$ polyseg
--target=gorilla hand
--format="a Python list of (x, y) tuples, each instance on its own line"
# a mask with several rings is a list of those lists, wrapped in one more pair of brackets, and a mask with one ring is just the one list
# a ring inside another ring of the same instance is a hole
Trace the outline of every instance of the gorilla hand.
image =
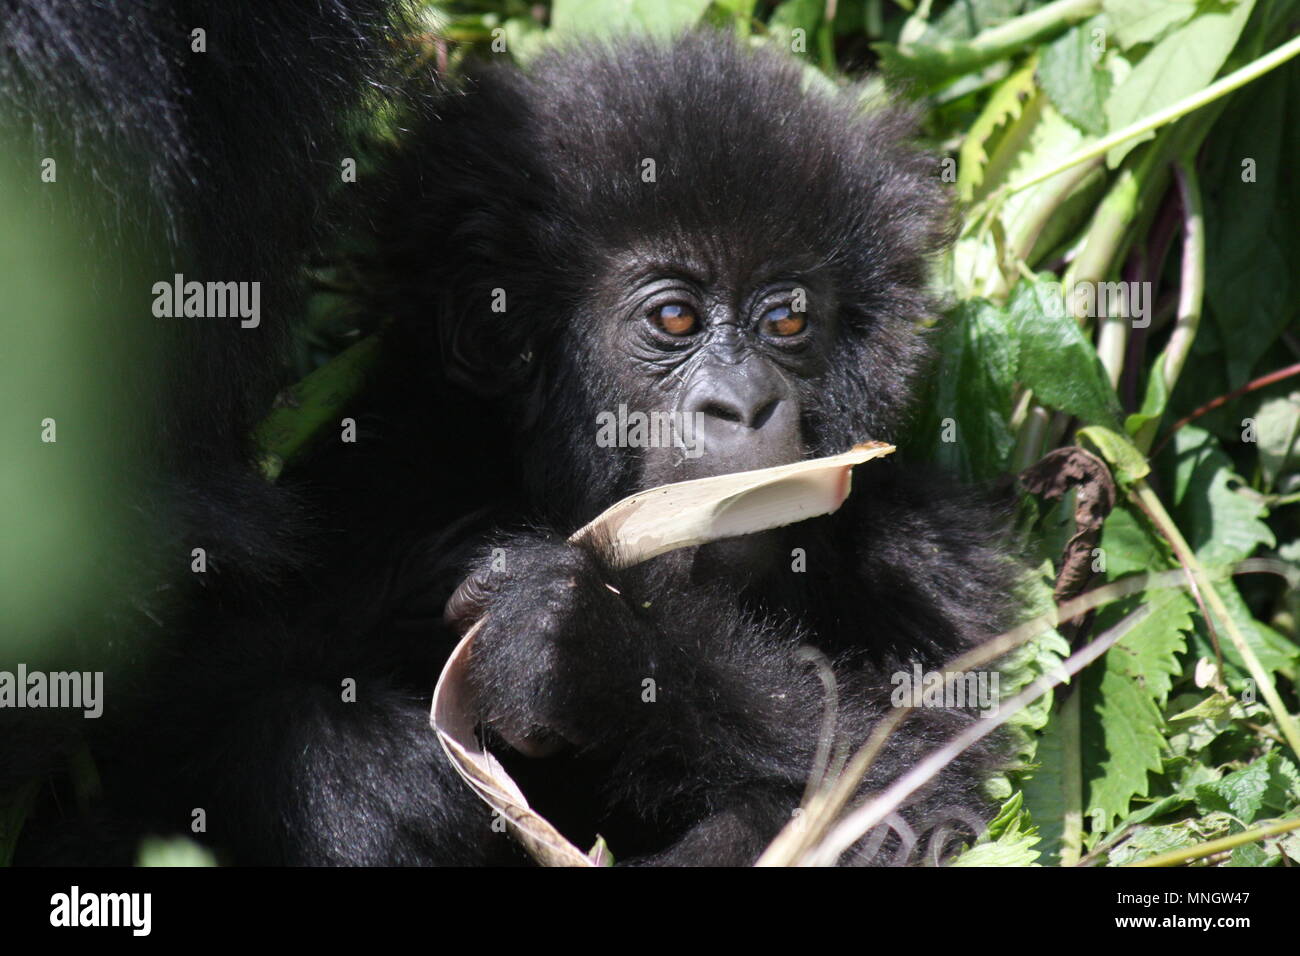
[(446, 623), (462, 632), (481, 619), (482, 625), (469, 652), (468, 681), (485, 725), (512, 747), (528, 756), (545, 756), (567, 745), (594, 746), (622, 727), (639, 700), (641, 681), (648, 670), (649, 632), (611, 582), (612, 574), (596, 551), (570, 544), (553, 535), (520, 535), (495, 548), (449, 599), (445, 612)]

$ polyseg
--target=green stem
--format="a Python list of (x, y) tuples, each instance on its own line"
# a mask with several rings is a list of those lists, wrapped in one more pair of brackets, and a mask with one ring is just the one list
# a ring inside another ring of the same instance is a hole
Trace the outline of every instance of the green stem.
[(1112, 148), (1176, 120), (1253, 81), (1300, 53), (1300, 35), (1267, 54), (1203, 89), (1125, 127), (1068, 156), (1053, 166), (1005, 188), (1009, 194), (1019, 192), (1079, 164), (1104, 155)]
[[(1156, 368), (1162, 368), (1166, 395), (1172, 395), (1198, 331), (1202, 312), (1205, 283), (1205, 235), (1203, 209), (1198, 177), (1192, 158), (1185, 156), (1176, 163), (1176, 176), (1182, 200), (1184, 220), (1184, 238), (1181, 266), (1180, 288), (1175, 327), (1162, 354), (1164, 363), (1157, 362)], [(1154, 418), (1143, 426), (1134, 439), (1136, 445), (1145, 454), (1149, 452), (1158, 430), (1159, 418)]]
[(1082, 855), (1083, 823), (1083, 784), (1080, 709), (1082, 695), (1078, 686), (1074, 686), (1064, 701), (1058, 716), (1062, 743), (1062, 769), (1061, 786), (1064, 810), (1061, 838), (1060, 861), (1061, 866), (1074, 866)]
[(1133, 867), (1162, 867), (1182, 864), (1216, 854), (1272, 836), (1294, 830), (1300, 829), (1300, 818), (1275, 823), (1193, 846), (1156, 855), (1127, 865)]
[(1015, 54), (1023, 48), (1060, 33), (1074, 24), (1098, 13), (1102, 7), (1100, 0), (1057, 0), (1038, 9), (981, 32), (969, 41), (952, 44), (953, 50), (961, 53), (963, 66), (970, 70)]
[(1017, 444), (1012, 457), (1012, 471), (1018, 473), (1036, 462), (1043, 455), (1044, 443), (1050, 416), (1046, 409), (1033, 403), (1028, 409), (1022, 425), (1017, 434)]

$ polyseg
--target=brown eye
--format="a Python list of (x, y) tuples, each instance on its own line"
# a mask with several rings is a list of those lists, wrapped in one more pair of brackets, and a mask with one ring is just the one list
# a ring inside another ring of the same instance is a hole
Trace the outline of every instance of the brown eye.
[(662, 330), (672, 336), (687, 336), (693, 334), (698, 329), (698, 321), (694, 311), (687, 306), (675, 303), (659, 307), (653, 314), (653, 321)]
[(806, 319), (803, 314), (795, 313), (787, 306), (780, 306), (771, 309), (764, 313), (761, 322), (763, 334), (775, 337), (789, 337), (797, 335), (803, 331), (806, 326)]

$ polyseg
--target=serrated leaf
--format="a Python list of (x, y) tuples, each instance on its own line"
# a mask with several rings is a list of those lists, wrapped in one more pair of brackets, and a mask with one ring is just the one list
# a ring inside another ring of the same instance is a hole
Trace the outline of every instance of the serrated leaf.
[(1277, 752), (1273, 751), (1243, 769), (1227, 775), (1215, 782), (1198, 786), (1195, 791), (1198, 809), (1202, 813), (1229, 812), (1244, 824), (1250, 824), (1263, 812), (1267, 814), (1281, 813), (1291, 808), (1297, 798), (1296, 773), (1294, 766)]
[(963, 201), (969, 202), (978, 194), (986, 179), (986, 169), (990, 161), (988, 147), (996, 135), (1022, 115), (1025, 101), (1034, 94), (1034, 73), (1032, 67), (1025, 67), (1010, 75), (995, 88), (980, 115), (967, 131), (959, 151), (958, 192)]
[(1067, 311), (1057, 283), (1045, 280), (1022, 280), (1013, 291), (1008, 308), (1019, 342), (1019, 381), (1034, 390), (1035, 398), (1046, 405), (1082, 419), (1085, 424), (1098, 424), (1113, 428), (1117, 426), (1120, 410), (1118, 400), (1093, 346)]
[[(1141, 595), (1149, 611), (1107, 653), (1099, 674), (1089, 671), (1083, 684), (1084, 700), (1081, 717), (1088, 813), (1094, 818), (1094, 832), (1110, 830), (1114, 820), (1129, 815), (1132, 798), (1147, 796), (1149, 784), (1148, 772), (1161, 772), (1166, 745), (1159, 708), (1167, 698), (1174, 676), (1181, 672), (1179, 658), (1186, 646), (1185, 632), (1191, 630), (1192, 601), (1181, 591), (1163, 590)], [(1117, 625), (1138, 603), (1131, 600), (1107, 607), (1098, 617), (1096, 628), (1100, 631)]]
[(1279, 852), (1276, 847), (1271, 847), (1263, 842), (1253, 842), (1234, 848), (1228, 860), (1224, 865), (1230, 867), (1258, 867), (1267, 866), (1276, 861)]
[(1161, 771), (1164, 748), (1163, 721), (1150, 693), (1131, 678), (1126, 660), (1108, 652), (1104, 666), (1086, 672), (1082, 690), (1086, 694), (1081, 714), (1086, 811), (1094, 820), (1094, 830), (1107, 831), (1115, 819), (1128, 813), (1133, 797), (1145, 797), (1149, 791), (1148, 773)]
[(977, 843), (957, 857), (950, 865), (957, 867), (986, 866), (1038, 866), (1038, 851), (1033, 848), (1040, 840), (1023, 807), (1023, 796), (1016, 792), (1005, 802)]
[(1131, 837), (1108, 854), (1108, 861), (1113, 866), (1121, 866), (1136, 862), (1161, 853), (1188, 848), (1204, 840), (1194, 821), (1186, 821), (1168, 825), (1139, 827)]
[[(1032, 255), (1045, 242), (1055, 242), (1091, 212), (1087, 190), (1076, 192), (1062, 205), (1060, 191), (1062, 174), (1002, 198), (988, 229), (965, 235), (954, 249), (954, 272), (963, 287), (989, 294), (1002, 289), (1001, 264), (1008, 248)], [(991, 152), (985, 164), (976, 197), (981, 197), (1007, 182), (1024, 180), (1076, 151), (1088, 139), (1053, 107), (1044, 95), (1036, 93), (1026, 102), (1024, 113), (1003, 133), (991, 141)], [(1101, 183), (1090, 181), (1088, 190)], [(1049, 217), (1044, 225), (1044, 211)]]
[[(1183, 671), (1178, 657), (1186, 650), (1186, 634), (1192, 630), (1192, 614), (1196, 609), (1193, 600), (1186, 592), (1174, 589), (1146, 592), (1142, 598), (1150, 613), (1132, 627), (1107, 653), (1108, 666), (1125, 675), (1138, 686), (1145, 689), (1158, 706), (1164, 706), (1174, 678)], [(1132, 605), (1131, 601), (1109, 607), (1098, 616), (1097, 627), (1102, 631), (1118, 623)]]

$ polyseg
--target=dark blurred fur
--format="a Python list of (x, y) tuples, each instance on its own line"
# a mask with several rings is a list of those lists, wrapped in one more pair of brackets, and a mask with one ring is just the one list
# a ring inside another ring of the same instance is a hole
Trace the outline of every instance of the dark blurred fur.
[[(182, 272), (189, 280), (260, 281), (262, 322), (256, 329), (225, 319), (156, 319), (152, 331), (165, 345), (157, 369), (130, 366), (121, 373), (146, 388), (164, 387), (151, 397), (140, 455), (165, 473), (164, 486), (151, 492), (170, 540), (162, 566), (180, 566), (195, 541), (204, 541), (229, 576), (264, 579), (279, 569), (289, 536), (278, 534), (274, 491), (248, 468), (250, 432), (286, 380), (285, 348), (305, 297), (301, 267), (327, 233), (323, 205), (340, 180), (340, 161), (352, 151), (346, 134), (364, 94), (391, 95), (398, 5), (394, 0), (0, 0), (0, 139), (31, 162), (35, 183), (41, 156), (58, 160), (59, 187), (33, 187), (53, 196), (72, 196), (94, 255), (130, 264), (154, 282)], [(153, 297), (147, 286), (128, 290), (146, 317)], [(191, 29), (206, 30), (206, 53), (191, 52)]]
[[(350, 148), (348, 130), (364, 97), (389, 97), (399, 67), (394, 39), (403, 17), (397, 0), (0, 0), (0, 145), (31, 173), (31, 190), (49, 207), (49, 218), (29, 224), (34, 231), (75, 222), (88, 261), (97, 263), (92, 294), (133, 306), (123, 337), (139, 333), (158, 346), (113, 370), (143, 421), (106, 421), (134, 468), (135, 493), (117, 503), (106, 524), (132, 529), (104, 576), (123, 583), (120, 602), (84, 624), (84, 653), (70, 667), (127, 669), (109, 682), (118, 709), (149, 642), (180, 643), (196, 601), (271, 601), (264, 588), (304, 563), (310, 553), (299, 537), (305, 511), (292, 495), (266, 482), (253, 468), (250, 433), (286, 380), (286, 346), (304, 300), (303, 263), (328, 233), (323, 211)], [(235, 319), (153, 318), (151, 285), (177, 273), (190, 279), (261, 282), (261, 326), (244, 330)], [(0, 791), (60, 766), (70, 737), (56, 714), (6, 711), (0, 714)], [(189, 573), (190, 551), (200, 545), (209, 552), (209, 574)], [(41, 158), (57, 160), (58, 183), (40, 184)], [(191, 52), (193, 28), (206, 30), (206, 53)], [(114, 321), (115, 311), (85, 321)], [(198, 586), (214, 593), (196, 599)]]
[[(357, 412), (360, 441), (328, 444), (284, 483), (314, 514), (311, 567), (285, 579), (274, 599), (200, 606), (145, 688), (145, 706), (104, 735), (105, 813), (120, 833), (186, 832), (193, 806), (207, 810), (208, 840), (235, 861), (255, 863), (486, 863), (524, 860), (510, 839), (492, 829), (490, 812), (453, 776), (427, 728), (428, 691), (456, 635), (440, 621), (444, 602), (493, 542), (512, 556), (509, 580), (492, 595), (492, 623), (472, 672), (490, 726), (525, 726), (541, 716), (583, 744), (571, 755), (511, 763), (531, 797), (579, 840), (602, 832), (621, 861), (748, 864), (791, 815), (812, 766), (825, 700), (816, 673), (796, 655), (800, 643), (814, 644), (835, 663), (840, 684), (838, 733), (855, 746), (888, 708), (889, 673), (916, 660), (931, 668), (1004, 627), (1012, 568), (1002, 551), (997, 510), (900, 460), (869, 463), (855, 474), (855, 492), (840, 513), (779, 532), (807, 549), (811, 572), (758, 595), (725, 578), (691, 581), (678, 554), (620, 573), (600, 550), (569, 548), (562, 538), (635, 485), (632, 458), (591, 446), (594, 413), (616, 401), (622, 384), (607, 368), (583, 303), (614, 252), (631, 240), (709, 244), (742, 266), (795, 249), (810, 251), (835, 292), (839, 331), (833, 363), (800, 391), (810, 454), (835, 452), (869, 436), (908, 442), (904, 424), (928, 348), (914, 323), (933, 308), (923, 288), (926, 262), (949, 237), (949, 217), (929, 159), (903, 144), (912, 127), (905, 111), (859, 112), (852, 95), (805, 92), (794, 64), (706, 33), (661, 46), (628, 42), (611, 51), (553, 52), (525, 73), (489, 67), (471, 76), (460, 93), (416, 92), (427, 108), (358, 207), (363, 227), (377, 238), (371, 312), (392, 318), (385, 363)], [(960, 763), (912, 804), (905, 818), (918, 833), (951, 821), (949, 811), (987, 815), (977, 784), (990, 755), (983, 749)], [(968, 711), (920, 712), (888, 748), (866, 786), (876, 791), (973, 718)], [(654, 709), (629, 711), (625, 690), (648, 673), (662, 688)], [(658, 189), (639, 188), (639, 161), (660, 157)], [(509, 287), (509, 313), (490, 312), (491, 289)], [(340, 701), (341, 681), (357, 680), (357, 704)], [(30, 840), (32, 859), (57, 845)], [(130, 852), (124, 837), (106, 855)]]

